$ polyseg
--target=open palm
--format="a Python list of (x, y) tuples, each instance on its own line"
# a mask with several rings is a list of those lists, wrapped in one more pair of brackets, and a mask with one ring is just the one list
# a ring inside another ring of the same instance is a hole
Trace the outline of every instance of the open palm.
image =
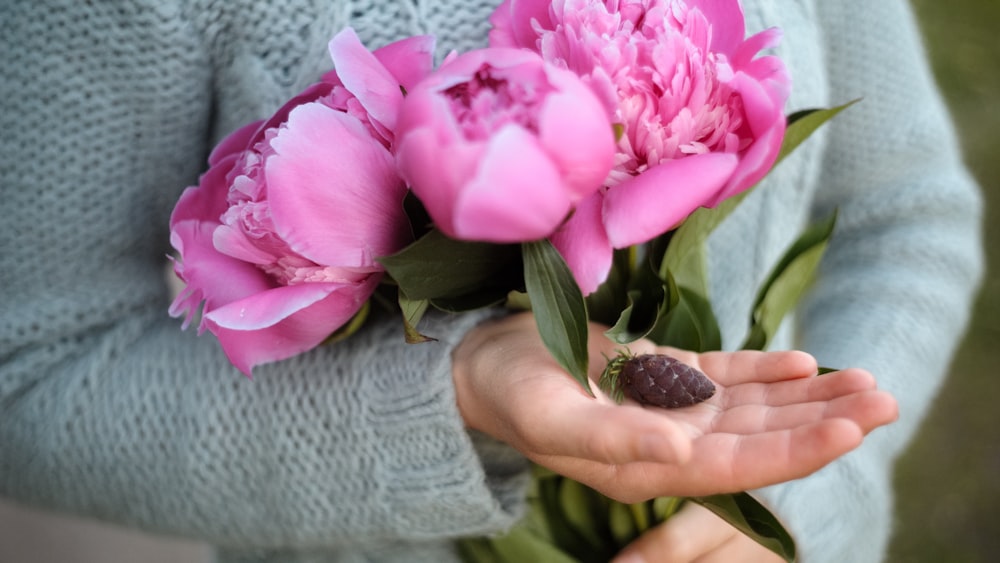
[[(868, 432), (897, 418), (897, 402), (888, 394), (877, 390), (873, 376), (864, 370), (850, 369), (817, 377), (814, 358), (801, 352), (715, 352), (699, 354), (655, 346), (642, 340), (629, 346), (636, 353), (667, 353), (703, 371), (717, 385), (716, 395), (702, 404), (671, 410), (629, 404), (617, 405), (593, 386), (596, 397), (589, 396), (548, 354), (529, 315), (518, 315), (476, 329), (456, 350), (454, 368), (460, 410), (468, 425), (511, 444), (535, 462), (588, 485), (619, 501), (634, 502), (658, 496), (697, 496), (751, 489), (806, 476), (859, 445)], [(613, 355), (616, 348), (595, 326), (591, 333), (592, 379), (596, 380), (605, 358)]]

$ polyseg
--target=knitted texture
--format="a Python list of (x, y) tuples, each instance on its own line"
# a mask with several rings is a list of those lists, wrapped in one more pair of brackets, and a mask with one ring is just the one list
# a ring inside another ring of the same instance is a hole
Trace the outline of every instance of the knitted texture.
[[(449, 351), (481, 315), (432, 319), (425, 331), (441, 339), (435, 344), (405, 345), (395, 319), (375, 319), (353, 339), (259, 369), (251, 382), (230, 366), (211, 336), (198, 337), (165, 315), (169, 297), (163, 278), (169, 212), (184, 186), (194, 184), (214, 141), (250, 120), (264, 117), (330, 67), (326, 43), (337, 30), (351, 24), (372, 49), (413, 33), (434, 33), (439, 55), (484, 44), (488, 15), (498, 0), (287, 0), (280, 2), (197, 0), (0, 2), (0, 125), (0, 193), (4, 214), (0, 229), (0, 494), (28, 503), (212, 542), (228, 561), (341, 561), (446, 560), (451, 537), (497, 532), (511, 526), (521, 509), (526, 462), (510, 448), (464, 430), (451, 385)], [(862, 448), (809, 478), (761, 491), (761, 497), (794, 532), (805, 562), (879, 561), (890, 533), (890, 464), (915, 431), (943, 376), (981, 272), (978, 193), (961, 164), (948, 119), (930, 79), (911, 17), (903, 0), (745, 1), (749, 27), (782, 26), (786, 35), (778, 53), (788, 62), (795, 82), (789, 110), (863, 99), (790, 158), (710, 239), (711, 291), (727, 347), (741, 342), (756, 284), (808, 219), (838, 207), (841, 219), (818, 284), (780, 346), (798, 346), (815, 354), (824, 365), (866, 367), (901, 401), (902, 420), (872, 435)]]
[(908, 4), (901, 1), (840, 0), (816, 3), (816, 16), (823, 26), (823, 64), (834, 104), (861, 97), (861, 101), (829, 125), (812, 212), (825, 214), (838, 209), (838, 225), (810, 299), (801, 308), (797, 346), (814, 354), (822, 366), (862, 366), (877, 376), (880, 387), (893, 393), (900, 402), (900, 420), (871, 434), (857, 451), (809, 478), (771, 489), (766, 494), (780, 513), (798, 516), (785, 520), (803, 545), (804, 561), (878, 561), (884, 556), (892, 526), (892, 462), (910, 441), (939, 388), (968, 317), (971, 290), (983, 272), (980, 239), (982, 205), (972, 180), (963, 168), (956, 138), (934, 85)]

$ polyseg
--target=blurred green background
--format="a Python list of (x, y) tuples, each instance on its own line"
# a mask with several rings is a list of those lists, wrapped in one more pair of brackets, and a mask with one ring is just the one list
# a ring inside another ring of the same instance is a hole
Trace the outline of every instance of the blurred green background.
[(896, 474), (898, 500), (896, 531), (889, 560), (894, 563), (984, 562), (1000, 560), (1000, 407), (994, 403), (1000, 396), (1000, 368), (1000, 211), (1000, 2), (996, 0), (912, 0), (921, 21), (934, 68), (962, 136), (969, 166), (982, 185), (987, 204), (985, 232), (989, 271), (975, 309), (972, 325), (952, 369), (952, 373), (920, 435), (902, 459)]

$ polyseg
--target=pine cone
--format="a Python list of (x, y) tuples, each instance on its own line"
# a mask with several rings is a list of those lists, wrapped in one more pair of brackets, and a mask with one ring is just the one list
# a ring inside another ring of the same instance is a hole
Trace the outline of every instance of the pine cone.
[(641, 404), (669, 408), (677, 408), (689, 406), (705, 401), (715, 394), (715, 386), (702, 372), (670, 356), (659, 354), (646, 354), (635, 356), (621, 354), (610, 361), (601, 380), (601, 387), (620, 402), (624, 396), (634, 400)]

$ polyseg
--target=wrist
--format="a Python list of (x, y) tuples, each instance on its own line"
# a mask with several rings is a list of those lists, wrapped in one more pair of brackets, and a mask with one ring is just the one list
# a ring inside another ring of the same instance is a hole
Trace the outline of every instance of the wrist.
[(475, 390), (474, 378), (486, 368), (486, 362), (483, 355), (488, 354), (489, 343), (497, 321), (488, 321), (472, 327), (453, 349), (451, 353), (451, 371), (458, 410), (467, 428), (484, 432), (486, 431), (479, 419), (484, 410), (480, 402), (480, 398)]

